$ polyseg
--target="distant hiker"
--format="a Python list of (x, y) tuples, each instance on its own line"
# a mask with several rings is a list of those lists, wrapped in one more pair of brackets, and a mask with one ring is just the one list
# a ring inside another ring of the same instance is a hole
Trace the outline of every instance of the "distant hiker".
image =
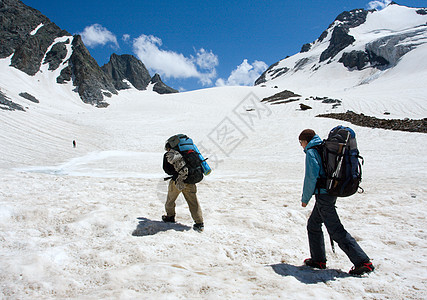
[(360, 275), (374, 271), (374, 267), (369, 258), (356, 241), (344, 228), (336, 211), (335, 204), (338, 197), (329, 195), (325, 189), (316, 187), (318, 179), (324, 177), (325, 173), (319, 153), (313, 147), (321, 144), (323, 140), (311, 129), (304, 129), (299, 136), (299, 141), (306, 154), (305, 167), (305, 174), (302, 198), (302, 207), (306, 207), (313, 194), (315, 195), (316, 202), (307, 223), (307, 228), (311, 258), (305, 259), (304, 264), (313, 268), (326, 269), (326, 260), (324, 240), (322, 229), (323, 222), (332, 240), (336, 242), (355, 266), (348, 272), (353, 275)]
[[(204, 231), (204, 226), (201, 207), (197, 198), (197, 188), (195, 183), (199, 182), (203, 177), (203, 172), (200, 165), (200, 173), (198, 176), (194, 176), (190, 163), (184, 159), (183, 154), (176, 150), (180, 140), (178, 136), (174, 136), (169, 138), (165, 145), (166, 152), (163, 158), (163, 168), (166, 173), (171, 176), (168, 188), (167, 200), (165, 204), (166, 215), (162, 215), (162, 221), (175, 223), (175, 202), (180, 193), (182, 192), (186, 201), (188, 204), (191, 215), (195, 223), (192, 228), (197, 231)], [(198, 154), (194, 153), (197, 156), (193, 156), (199, 161)]]
[(73, 140), (73, 148), (76, 148), (76, 142), (77, 141)]

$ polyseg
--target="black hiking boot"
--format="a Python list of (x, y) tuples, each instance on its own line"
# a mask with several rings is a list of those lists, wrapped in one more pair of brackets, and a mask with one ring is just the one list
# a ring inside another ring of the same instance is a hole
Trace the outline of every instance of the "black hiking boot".
[(201, 232), (204, 230), (204, 223), (196, 223), (193, 225), (193, 229), (196, 231)]
[(353, 267), (352, 268), (349, 272), (349, 274), (354, 275), (361, 275), (369, 273), (373, 271), (374, 271), (375, 267), (374, 268), (373, 264), (369, 261)]
[(168, 223), (175, 223), (175, 215), (173, 216), (169, 216), (163, 215), (162, 218), (163, 222)]
[(310, 267), (313, 268), (322, 269), (326, 269), (326, 262), (315, 261), (310, 258), (306, 259), (305, 258), (304, 263), (305, 265)]

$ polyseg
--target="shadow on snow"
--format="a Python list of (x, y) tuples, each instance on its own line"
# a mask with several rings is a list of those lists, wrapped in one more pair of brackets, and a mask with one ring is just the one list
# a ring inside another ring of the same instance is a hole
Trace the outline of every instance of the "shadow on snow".
[(322, 282), (333, 281), (339, 278), (353, 277), (347, 273), (340, 270), (334, 269), (327, 269), (323, 270), (313, 269), (309, 267), (305, 266), (295, 266), (288, 264), (282, 263), (280, 264), (270, 265), (277, 274), (284, 276), (292, 276), (301, 282), (307, 284), (314, 284)]
[(143, 236), (154, 235), (160, 232), (171, 230), (180, 231), (187, 231), (191, 229), (191, 227), (178, 223), (166, 223), (162, 221), (155, 221), (142, 217), (141, 217), (137, 219), (140, 220), (138, 226), (137, 224), (137, 228), (133, 231), (132, 235), (135, 236)]

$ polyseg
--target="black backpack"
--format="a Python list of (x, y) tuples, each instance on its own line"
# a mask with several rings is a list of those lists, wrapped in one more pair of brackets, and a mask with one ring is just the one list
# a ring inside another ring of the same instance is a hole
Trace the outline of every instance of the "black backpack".
[(178, 134), (168, 139), (167, 143), (175, 150), (179, 151), (183, 158), (186, 163), (185, 167), (187, 167), (188, 171), (188, 175), (184, 182), (190, 184), (195, 184), (201, 181), (204, 175), (202, 165), (202, 161), (198, 152), (191, 138), (183, 134)]
[[(320, 177), (317, 182), (317, 188), (325, 188), (330, 196), (345, 197), (352, 195), (357, 192), (360, 187), (362, 193), (363, 189), (359, 186), (362, 179), (362, 172), (361, 165), (363, 165), (363, 157), (360, 156), (358, 151), (355, 133), (351, 128), (340, 125), (332, 129), (329, 133), (328, 138), (324, 140), (322, 144), (317, 146), (311, 147), (318, 151), (321, 157), (323, 166), (325, 171), (326, 177)], [(362, 163), (358, 160), (361, 159)]]

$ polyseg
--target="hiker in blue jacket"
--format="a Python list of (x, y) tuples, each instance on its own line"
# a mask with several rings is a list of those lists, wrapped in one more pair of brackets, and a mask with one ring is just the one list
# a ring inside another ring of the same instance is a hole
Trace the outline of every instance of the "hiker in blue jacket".
[(304, 264), (313, 268), (326, 269), (325, 243), (322, 228), (323, 222), (332, 240), (336, 242), (339, 246), (346, 254), (354, 265), (349, 273), (353, 275), (360, 275), (374, 271), (374, 267), (369, 258), (356, 241), (344, 228), (336, 211), (335, 205), (337, 197), (328, 195), (325, 189), (316, 187), (318, 179), (325, 176), (325, 172), (323, 168), (321, 158), (317, 150), (311, 147), (322, 144), (321, 138), (311, 129), (304, 129), (299, 136), (299, 141), (306, 154), (305, 167), (305, 174), (302, 198), (302, 207), (306, 207), (313, 195), (315, 195), (316, 202), (307, 223), (307, 228), (311, 258), (305, 259)]

